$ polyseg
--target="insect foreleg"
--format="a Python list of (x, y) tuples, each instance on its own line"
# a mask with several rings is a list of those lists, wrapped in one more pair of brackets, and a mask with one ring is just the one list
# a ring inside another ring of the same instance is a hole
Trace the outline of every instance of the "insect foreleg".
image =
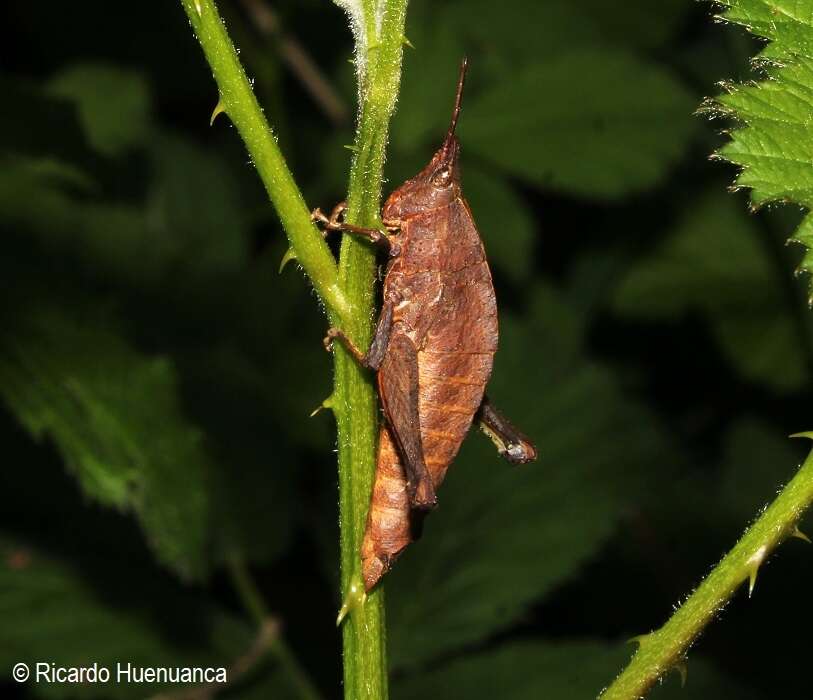
[(378, 320), (374, 336), (369, 349), (366, 353), (361, 352), (339, 328), (330, 328), (324, 340), (326, 349), (331, 350), (333, 339), (338, 339), (361, 365), (370, 369), (377, 371), (382, 363), (389, 341), (392, 326), (393, 306), (391, 302), (385, 302)]
[[(334, 207), (329, 217), (324, 214), (318, 207), (311, 212), (311, 220), (323, 226), (325, 234), (330, 231), (339, 231), (365, 238), (389, 257), (397, 257), (400, 253), (400, 246), (390, 240), (386, 233), (378, 229), (355, 226), (344, 222), (342, 217), (347, 208), (346, 202), (341, 202)], [(388, 226), (386, 230), (391, 231), (392, 227)]]
[(342, 201), (337, 204), (332, 210), (329, 217), (324, 214), (318, 207), (311, 211), (311, 219), (313, 222), (323, 226), (323, 236), (327, 236), (330, 231), (340, 230), (343, 215), (347, 208), (346, 202)]
[(484, 397), (476, 416), (480, 429), (492, 440), (501, 456), (513, 464), (523, 464), (535, 460), (537, 456), (537, 451), (534, 445), (519, 431), (493, 406), (488, 397)]

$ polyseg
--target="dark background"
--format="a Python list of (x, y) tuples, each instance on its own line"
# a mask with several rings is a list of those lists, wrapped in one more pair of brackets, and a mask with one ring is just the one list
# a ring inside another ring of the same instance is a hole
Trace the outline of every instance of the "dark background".
[[(713, 6), (684, 0), (620, 3), (519, 0), (412, 1), (402, 91), (392, 129), (386, 192), (416, 171), (434, 151), (448, 119), (459, 58), (469, 55), (470, 81), (460, 125), (464, 185), (493, 266), (503, 334), (490, 393), (541, 448), (537, 464), (506, 468), (481, 435), (470, 437), (440, 494), (441, 507), (386, 582), (393, 697), (593, 698), (632, 653), (625, 640), (661, 625), (791, 475), (807, 449), (784, 436), (805, 429), (813, 350), (805, 281), (792, 277), (802, 249), (784, 246), (800, 216), (792, 207), (749, 214), (746, 194), (726, 192), (737, 173), (707, 157), (724, 142), (723, 124), (693, 114), (720, 81), (753, 79), (749, 61), (760, 45), (741, 30), (712, 22)], [(11, 3), (0, 8), (3, 107), (0, 111), (0, 271), (4, 291), (0, 305), (0, 668), (42, 660), (60, 664), (229, 665), (250, 647), (256, 628), (235, 579), (249, 570), (293, 653), (324, 697), (340, 697), (340, 637), (332, 622), (338, 605), (337, 488), (331, 415), (307, 416), (330, 393), (331, 363), (320, 343), (327, 322), (295, 264), (276, 274), (287, 241), (235, 130), (223, 115), (209, 128), (217, 90), (179, 3)], [(280, 30), (269, 38), (244, 2), (221, 0), (222, 12), (308, 205), (327, 208), (344, 197), (355, 94), (351, 38), (343, 12), (327, 0), (273, 3)], [(652, 696), (706, 698), (803, 697), (808, 685), (804, 630), (813, 617), (811, 552), (791, 539), (762, 571), (752, 600), (743, 589), (691, 651), (686, 689), (672, 673)], [(222, 695), (235, 698), (298, 697), (273, 648)], [(166, 687), (15, 685), (3, 671), (2, 692), (13, 697), (148, 697)], [(283, 41), (295, 41), (312, 59), (347, 111), (331, 117), (282, 56)]]

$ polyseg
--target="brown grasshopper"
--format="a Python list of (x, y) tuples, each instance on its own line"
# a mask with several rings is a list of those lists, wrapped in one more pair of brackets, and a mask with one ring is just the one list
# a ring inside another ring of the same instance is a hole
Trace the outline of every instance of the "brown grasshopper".
[(535, 460), (536, 448), (499, 413), (483, 394), (491, 373), (498, 337), (496, 298), (481, 239), (461, 189), (458, 160), (460, 148), (455, 132), (460, 110), (467, 64), (463, 59), (450, 126), (442, 145), (427, 166), (389, 195), (381, 214), (387, 232), (353, 226), (341, 221), (345, 206), (340, 203), (327, 218), (317, 208), (313, 218), (328, 230), (342, 231), (366, 237), (389, 255), (383, 286), (383, 304), (369, 352), (361, 353), (339, 328), (330, 328), (324, 342), (329, 349), (337, 338), (362, 365), (376, 371), (385, 422), (381, 426), (374, 486), (361, 554), (364, 585), (368, 592), (390, 568), (407, 545), (419, 536), (423, 515), (437, 504), (436, 492), (474, 419), (496, 445), (501, 455), (514, 464)]

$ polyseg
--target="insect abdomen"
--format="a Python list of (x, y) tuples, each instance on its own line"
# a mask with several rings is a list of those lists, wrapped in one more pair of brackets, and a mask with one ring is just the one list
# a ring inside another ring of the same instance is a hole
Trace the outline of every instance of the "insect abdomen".
[(397, 557), (412, 540), (410, 522), (410, 508), (403, 468), (388, 426), (383, 425), (380, 431), (376, 470), (369, 514), (361, 549), (362, 571), (365, 588), (368, 592), (391, 567)]

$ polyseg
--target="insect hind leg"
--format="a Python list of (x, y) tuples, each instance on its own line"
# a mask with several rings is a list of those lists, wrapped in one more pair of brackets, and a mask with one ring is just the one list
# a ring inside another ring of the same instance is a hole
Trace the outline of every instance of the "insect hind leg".
[(533, 443), (511, 424), (494, 406), (487, 397), (484, 397), (476, 416), (480, 428), (494, 443), (500, 455), (512, 464), (524, 464), (535, 460), (537, 456), (537, 451)]

